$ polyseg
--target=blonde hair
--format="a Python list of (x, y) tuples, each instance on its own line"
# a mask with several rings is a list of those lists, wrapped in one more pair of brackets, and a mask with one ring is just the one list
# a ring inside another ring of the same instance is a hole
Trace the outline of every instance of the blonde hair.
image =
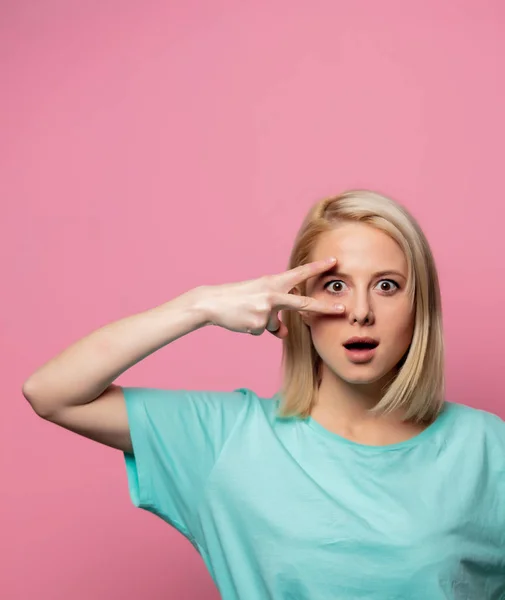
[[(341, 223), (351, 221), (365, 223), (385, 232), (399, 244), (405, 254), (408, 265), (408, 293), (414, 313), (415, 322), (412, 340), (408, 350), (398, 365), (398, 371), (385, 388), (383, 396), (372, 412), (379, 414), (386, 414), (399, 409), (404, 411), (404, 421), (432, 422), (441, 411), (444, 400), (444, 352), (441, 301), (438, 275), (429, 243), (415, 218), (402, 206), (390, 198), (369, 190), (352, 190), (318, 202), (308, 212), (297, 234), (290, 257), (288, 269), (311, 261), (311, 253), (320, 235)], [(290, 333), (283, 341), (283, 377), (279, 415), (285, 417), (293, 416), (308, 417), (315, 402), (320, 381), (319, 372), (321, 361), (313, 345), (309, 329), (297, 311), (284, 311), (282, 317)], [(301, 285), (300, 292), (305, 294), (305, 285)]]

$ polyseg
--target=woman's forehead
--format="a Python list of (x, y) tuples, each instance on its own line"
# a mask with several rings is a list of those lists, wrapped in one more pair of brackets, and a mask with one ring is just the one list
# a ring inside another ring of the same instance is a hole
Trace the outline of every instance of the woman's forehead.
[(355, 270), (383, 270), (390, 269), (407, 271), (407, 262), (403, 251), (396, 241), (386, 233), (372, 226), (361, 223), (345, 223), (329, 231), (323, 233), (318, 237), (311, 254), (311, 260), (319, 260), (329, 256), (335, 256), (337, 260), (337, 268), (344, 271)]

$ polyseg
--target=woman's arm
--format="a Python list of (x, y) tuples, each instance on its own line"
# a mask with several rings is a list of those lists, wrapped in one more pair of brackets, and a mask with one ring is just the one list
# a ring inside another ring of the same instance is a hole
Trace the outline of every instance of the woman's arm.
[(207, 324), (205, 309), (200, 304), (200, 291), (195, 289), (162, 305), (108, 324), (76, 342), (46, 363), (25, 381), (22, 391), (36, 413), (43, 418), (69, 430), (93, 440), (126, 452), (133, 452), (124, 397), (121, 387), (112, 383), (119, 375), (144, 358), (178, 338)]
[(108, 324), (74, 343), (50, 360), (31, 375), (23, 385), (23, 394), (37, 414), (45, 418), (49, 418), (63, 408), (79, 406), (90, 403), (101, 395), (119, 375), (143, 359), (169, 343), (207, 324), (208, 320), (203, 306), (200, 302), (201, 291), (197, 288), (162, 305)]
[(162, 305), (108, 324), (74, 343), (41, 367), (26, 380), (23, 386), (23, 394), (38, 415), (65, 428), (110, 446), (131, 452), (131, 440), (129, 434), (126, 407), (121, 387), (113, 384), (114, 380), (130, 367), (169, 343), (203, 326), (212, 324), (234, 331), (260, 335), (268, 326), (279, 338), (287, 334), (285, 326), (277, 319), (279, 310), (297, 310), (336, 315), (342, 313), (344, 307), (289, 293), (299, 282), (329, 269), (334, 261), (318, 261), (275, 275), (271, 275), (248, 281), (214, 286), (200, 286)]

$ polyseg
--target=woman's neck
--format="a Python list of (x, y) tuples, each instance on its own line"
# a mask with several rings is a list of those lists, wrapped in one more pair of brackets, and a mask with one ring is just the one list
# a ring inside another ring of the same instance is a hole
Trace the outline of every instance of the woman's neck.
[(322, 379), (318, 392), (317, 400), (311, 412), (311, 417), (329, 430), (359, 443), (378, 445), (384, 445), (405, 440), (423, 430), (425, 425), (403, 422), (404, 411), (396, 411), (387, 415), (376, 415), (369, 412), (371, 408), (377, 405), (384, 393), (384, 388), (394, 375), (390, 374), (380, 380), (370, 384), (355, 384), (344, 381), (325, 367), (323, 367)]

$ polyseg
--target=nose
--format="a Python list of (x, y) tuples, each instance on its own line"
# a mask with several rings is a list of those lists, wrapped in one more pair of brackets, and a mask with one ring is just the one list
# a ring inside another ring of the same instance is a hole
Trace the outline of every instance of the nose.
[(355, 290), (351, 300), (348, 304), (348, 316), (350, 324), (369, 325), (373, 325), (375, 318), (369, 295), (367, 290)]

